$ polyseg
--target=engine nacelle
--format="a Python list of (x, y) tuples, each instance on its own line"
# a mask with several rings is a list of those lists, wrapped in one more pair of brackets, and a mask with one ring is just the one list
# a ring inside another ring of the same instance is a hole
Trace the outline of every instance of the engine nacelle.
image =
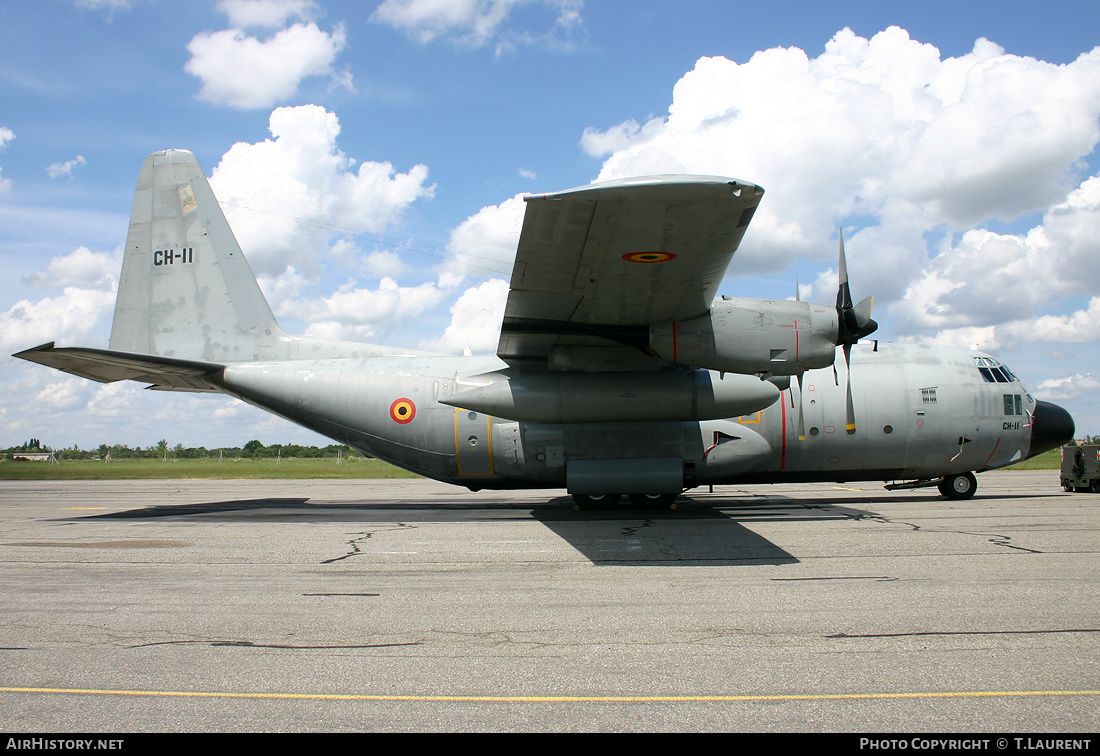
[(457, 381), (458, 392), (439, 402), (515, 421), (551, 424), (570, 423), (694, 421), (733, 417), (752, 413), (772, 405), (780, 396), (779, 387), (750, 375), (728, 374), (723, 376), (705, 371), (691, 370), (617, 373), (553, 373), (518, 376), (510, 379), (499, 373), (461, 378)]
[(650, 347), (661, 357), (683, 365), (723, 372), (751, 374), (797, 375), (807, 370), (827, 367), (833, 364), (838, 336), (838, 315), (835, 307), (798, 301), (754, 299), (717, 299), (708, 314), (689, 320), (664, 323), (650, 327)]

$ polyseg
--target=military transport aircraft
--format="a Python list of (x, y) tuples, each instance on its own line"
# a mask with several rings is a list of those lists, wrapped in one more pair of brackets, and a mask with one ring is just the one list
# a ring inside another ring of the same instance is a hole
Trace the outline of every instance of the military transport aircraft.
[(973, 496), (976, 472), (1005, 466), (1055, 447), (1072, 438), (1074, 423), (1064, 408), (1033, 399), (1013, 374), (989, 354), (955, 348), (860, 341), (876, 329), (868, 300), (852, 305), (841, 239), (839, 292), (835, 306), (785, 300), (715, 298), (719, 285), (765, 191), (750, 183), (710, 176), (659, 176), (609, 181), (552, 194), (528, 196), (497, 356), (450, 356), (384, 346), (288, 335), (277, 323), (193, 154), (183, 150), (166, 150), (147, 157), (136, 189), (108, 350), (40, 345), (15, 356), (98, 381), (135, 380), (156, 390), (227, 393), (388, 462), (435, 479), (471, 488), (566, 488), (580, 507), (609, 506), (626, 494), (637, 506), (666, 506), (686, 489), (706, 484), (881, 480), (898, 489), (934, 485), (949, 499)]

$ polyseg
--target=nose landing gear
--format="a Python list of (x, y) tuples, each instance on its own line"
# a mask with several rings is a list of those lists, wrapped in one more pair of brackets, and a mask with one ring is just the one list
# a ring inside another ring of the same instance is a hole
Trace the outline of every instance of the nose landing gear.
[(976, 490), (976, 480), (974, 475), (969, 472), (965, 473), (945, 476), (943, 480), (938, 484), (938, 489), (946, 498), (954, 500), (962, 500), (971, 498), (974, 494)]

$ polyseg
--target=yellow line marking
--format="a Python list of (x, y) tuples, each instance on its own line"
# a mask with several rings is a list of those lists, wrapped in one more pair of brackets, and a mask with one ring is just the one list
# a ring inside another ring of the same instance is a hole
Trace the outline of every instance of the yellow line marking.
[(313, 694), (278, 693), (239, 693), (219, 691), (170, 691), (19, 687), (0, 687), (0, 693), (26, 693), (200, 698), (357, 701), (394, 702), (467, 702), (490, 703), (599, 703), (740, 702), (777, 701), (851, 700), (923, 699), (948, 698), (1092, 696), (1100, 695), (1100, 690), (1008, 691), (972, 691), (846, 694), (736, 695), (670, 696), (515, 696), (401, 695)]

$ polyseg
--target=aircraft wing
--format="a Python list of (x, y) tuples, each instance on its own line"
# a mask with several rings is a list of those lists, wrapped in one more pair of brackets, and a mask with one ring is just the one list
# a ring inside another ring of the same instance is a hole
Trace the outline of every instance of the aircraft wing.
[(104, 383), (127, 379), (149, 383), (151, 389), (202, 392), (220, 391), (205, 378), (219, 374), (223, 367), (219, 364), (108, 350), (70, 347), (55, 347), (54, 341), (17, 353), (13, 356), (57, 369), (70, 374)]
[(725, 272), (765, 191), (756, 185), (726, 178), (705, 176), (657, 176), (604, 182), (553, 194), (525, 196), (527, 204), (497, 354), (513, 366), (542, 370), (558, 356), (559, 369), (599, 369), (600, 353), (618, 349), (640, 354), (633, 346), (646, 350), (649, 325), (701, 316), (709, 310)]

